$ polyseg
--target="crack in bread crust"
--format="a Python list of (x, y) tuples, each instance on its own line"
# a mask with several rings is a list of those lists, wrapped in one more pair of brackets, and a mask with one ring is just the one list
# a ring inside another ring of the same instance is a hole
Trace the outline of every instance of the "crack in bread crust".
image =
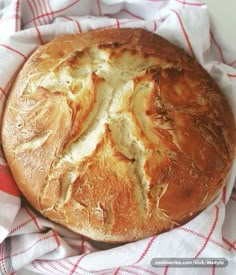
[[(77, 232), (93, 239), (108, 242), (127, 242), (147, 237), (170, 229), (188, 220), (208, 205), (215, 197), (221, 189), (233, 158), (235, 147), (235, 123), (226, 101), (217, 86), (208, 74), (193, 60), (182, 51), (160, 37), (143, 30), (120, 29), (122, 30), (103, 30), (85, 33), (77, 36), (69, 35), (57, 38), (37, 50), (26, 63), (14, 84), (4, 114), (2, 136), (4, 150), (14, 176), (22, 192), (32, 205), (45, 216)], [(9, 133), (13, 139), (8, 139)]]

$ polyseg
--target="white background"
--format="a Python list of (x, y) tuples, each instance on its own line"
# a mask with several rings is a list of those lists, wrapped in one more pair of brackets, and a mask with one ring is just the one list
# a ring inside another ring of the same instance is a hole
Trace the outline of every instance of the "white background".
[(236, 48), (236, 13), (235, 15), (236, 7), (236, 0), (203, 0), (208, 6), (210, 13), (212, 17), (216, 22), (217, 23), (217, 27), (221, 32), (219, 33), (224, 33), (225, 37), (224, 41), (229, 41), (229, 43), (233, 43)]

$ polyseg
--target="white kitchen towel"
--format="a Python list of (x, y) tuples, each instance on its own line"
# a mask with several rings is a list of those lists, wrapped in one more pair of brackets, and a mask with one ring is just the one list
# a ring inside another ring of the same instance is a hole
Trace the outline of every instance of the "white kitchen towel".
[[(227, 179), (227, 185), (215, 201), (206, 209), (189, 222), (171, 231), (136, 242), (118, 246), (106, 245), (88, 240), (83, 237), (73, 233), (40, 216), (29, 207), (21, 198), (17, 188), (5, 161), (3, 153), (0, 149), (0, 274), (14, 274), (21, 270), (42, 274), (59, 275), (75, 274), (79, 275), (94, 274), (100, 275), (111, 274), (117, 275), (132, 274), (140, 275), (147, 274), (159, 275), (200, 274), (231, 275), (236, 274), (236, 193), (233, 189), (235, 184), (236, 172), (236, 160)], [(0, 118), (2, 113), (9, 89), (16, 73), (34, 50), (57, 35), (65, 33), (78, 33), (99, 28), (107, 28), (140, 27), (159, 34), (183, 49), (190, 55), (195, 57), (198, 61), (213, 77), (219, 85), (227, 98), (236, 118), (236, 49), (224, 39), (224, 33), (219, 33), (216, 22), (212, 22), (206, 5), (200, 1), (188, 0), (76, 0), (0, 0)], [(204, 262), (205, 266), (197, 267), (197, 263), (201, 263), (201, 258), (222, 258), (222, 261)], [(182, 267), (173, 267), (172, 262), (166, 258), (177, 258), (182, 261)], [(185, 267), (183, 258), (190, 258), (193, 264)], [(165, 260), (164, 266), (160, 266), (160, 259)]]

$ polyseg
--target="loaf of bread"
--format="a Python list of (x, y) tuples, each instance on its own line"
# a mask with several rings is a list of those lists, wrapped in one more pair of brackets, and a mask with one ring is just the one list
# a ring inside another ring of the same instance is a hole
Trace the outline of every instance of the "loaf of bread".
[(224, 186), (226, 177), (235, 154), (235, 121), (225, 98), (212, 78), (195, 60), (160, 36), (141, 29), (103, 29), (75, 35), (63, 35), (38, 48), (25, 63), (13, 85), (8, 98), (2, 122), (2, 142), (5, 155), (16, 182), (28, 202), (45, 217), (93, 240), (107, 242), (130, 242), (169, 230), (188, 221), (213, 201)]

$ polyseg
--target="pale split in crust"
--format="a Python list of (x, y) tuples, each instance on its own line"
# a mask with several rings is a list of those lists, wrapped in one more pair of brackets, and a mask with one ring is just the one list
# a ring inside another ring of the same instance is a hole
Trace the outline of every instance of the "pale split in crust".
[(229, 107), (219, 88), (205, 70), (194, 60), (166, 40), (157, 35), (141, 29), (105, 29), (74, 35), (66, 35), (58, 37), (36, 50), (22, 68), (10, 92), (2, 122), (2, 143), (7, 160), (19, 188), (32, 206), (48, 218), (94, 240), (106, 242), (127, 242), (140, 239), (169, 230), (189, 220), (207, 206), (219, 193), (224, 183), (234, 156), (235, 144), (235, 122)]

